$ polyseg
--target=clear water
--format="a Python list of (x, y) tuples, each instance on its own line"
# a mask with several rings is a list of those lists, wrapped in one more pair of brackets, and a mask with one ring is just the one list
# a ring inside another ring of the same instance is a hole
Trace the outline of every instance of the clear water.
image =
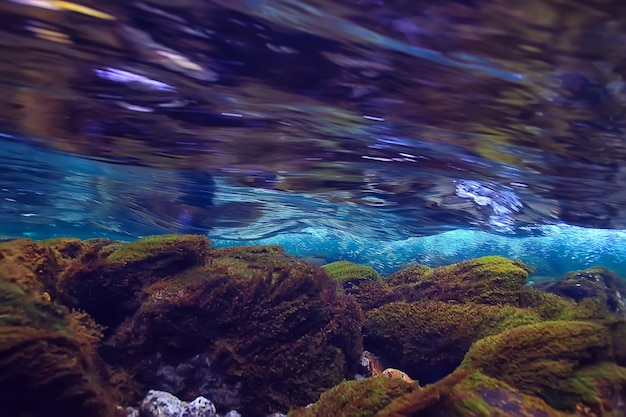
[(600, 264), (626, 276), (626, 147), (624, 138), (626, 97), (626, 7), (622, 1), (448, 1), (198, 0), (93, 1), (7, 0), (0, 1), (0, 164), (0, 234), (6, 237), (103, 236), (129, 240), (150, 234), (173, 232), (204, 233), (218, 245), (275, 243), (319, 263), (340, 259), (369, 263), (385, 273), (414, 261), (434, 266), (494, 253), (526, 260), (538, 269), (537, 277), (557, 276), (571, 270)]

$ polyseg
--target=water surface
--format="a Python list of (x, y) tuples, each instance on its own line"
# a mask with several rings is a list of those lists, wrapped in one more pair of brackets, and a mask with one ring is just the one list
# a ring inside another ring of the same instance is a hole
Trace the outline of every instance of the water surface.
[[(219, 244), (279, 242), (303, 254), (371, 260), (384, 269), (408, 261), (443, 262), (491, 251), (513, 256), (542, 257), (543, 249), (580, 267), (598, 261), (623, 269), (626, 192), (625, 143), (626, 5), (620, 1), (495, 0), (401, 1), (246, 0), (108, 1), (3, 0), (0, 4), (0, 81), (3, 93), (0, 99), (1, 235), (42, 238), (63, 235), (133, 239), (151, 233), (180, 232), (205, 233)], [(411, 239), (441, 239), (453, 255)]]

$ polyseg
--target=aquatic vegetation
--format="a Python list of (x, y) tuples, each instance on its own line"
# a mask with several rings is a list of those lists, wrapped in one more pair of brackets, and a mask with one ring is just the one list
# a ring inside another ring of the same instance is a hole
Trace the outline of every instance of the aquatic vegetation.
[(405, 285), (418, 282), (428, 277), (432, 273), (433, 269), (429, 266), (417, 264), (402, 269), (397, 271), (385, 278), (386, 283), (391, 286)]
[(433, 269), (421, 265), (411, 266), (395, 273), (386, 278), (380, 283), (371, 284), (361, 289), (354, 289), (354, 294), (365, 310), (393, 301), (406, 301), (435, 300), (447, 302), (473, 302), (479, 304), (486, 304), (497, 305), (505, 303), (525, 308), (521, 295), (529, 291), (527, 284), (529, 267), (518, 261), (513, 261), (497, 256), (490, 256)]
[(203, 264), (209, 247), (209, 242), (205, 237), (194, 235), (165, 235), (144, 238), (135, 242), (123, 244), (97, 240), (84, 242), (91, 245), (90, 249), (68, 264), (59, 276), (57, 286), (58, 295), (62, 302), (72, 307), (81, 309), (89, 313), (97, 322), (107, 326), (116, 326), (139, 306), (141, 301), (136, 297), (144, 286), (162, 279), (174, 273)]
[[(16, 363), (31, 373), (34, 366), (51, 370), (43, 375), (57, 387), (74, 386), (64, 398), (79, 396), (90, 399), (79, 406), (62, 401), (60, 390), (45, 393), (63, 409), (83, 411), (92, 404), (115, 413), (112, 402), (135, 402), (149, 389), (165, 389), (185, 399), (207, 394), (217, 405), (253, 415), (292, 409), (292, 416), (321, 416), (336, 413), (358, 416), (403, 416), (421, 412), (437, 415), (504, 415), (514, 410), (554, 417), (585, 408), (598, 413), (617, 407), (612, 399), (626, 388), (624, 342), (626, 325), (608, 304), (605, 287), (577, 300), (527, 286), (528, 268), (518, 262), (498, 257), (487, 257), (434, 269), (415, 264), (382, 280), (366, 278), (342, 292), (324, 268), (294, 258), (278, 246), (212, 248), (203, 236), (186, 235), (149, 238), (128, 244), (102, 239), (57, 239), (39, 242), (24, 239), (0, 243), (0, 368)], [(397, 373), (430, 384), (421, 388), (392, 377), (343, 382), (356, 374), (364, 344)], [(11, 353), (16, 342), (26, 347), (22, 356)], [(11, 406), (24, 411), (27, 404), (14, 401)], [(17, 390), (31, 390), (29, 385), (14, 385)], [(52, 355), (43, 346), (59, 346)], [(305, 409), (294, 409), (316, 401), (315, 405)], [(38, 383), (34, 376), (23, 384)], [(86, 311), (71, 313), (68, 307)]]
[[(147, 282), (141, 291), (146, 295), (136, 312), (117, 328), (107, 346), (107, 352), (146, 386), (158, 387), (165, 375), (158, 370), (169, 366), (185, 367), (198, 355), (206, 355), (209, 362), (207, 372), (217, 381), (215, 386), (204, 386), (205, 394), (218, 396), (226, 385), (238, 403), (231, 406), (246, 414), (259, 415), (313, 402), (324, 391), (354, 374), (362, 348), (360, 331), (362, 318), (357, 305), (347, 296), (336, 290), (336, 284), (318, 267), (295, 259), (276, 247), (233, 247), (208, 251), (206, 265), (183, 270), (157, 282)], [(200, 382), (190, 376), (179, 381), (177, 394), (184, 397), (196, 396)]]
[(450, 393), (437, 405), (437, 409), (450, 416), (485, 416), (504, 417), (513, 415), (528, 416), (540, 415), (546, 417), (564, 417), (566, 414), (553, 409), (540, 398), (522, 393), (513, 387), (500, 380), (487, 376), (478, 372), (473, 372), (451, 389)]
[(339, 283), (343, 283), (349, 281), (372, 280), (376, 281), (380, 280), (380, 276), (371, 266), (356, 264), (352, 262), (344, 261), (337, 261), (322, 266), (329, 276)]
[(554, 321), (519, 326), (482, 339), (474, 344), (459, 367), (446, 377), (432, 384), (398, 397), (377, 413), (376, 417), (391, 417), (420, 415), (481, 416), (539, 415), (549, 417), (609, 415), (620, 409), (623, 394), (626, 390), (626, 369), (611, 361), (609, 327), (597, 323), (578, 321)]
[(87, 316), (76, 312), (71, 313), (65, 308), (50, 302), (35, 300), (16, 284), (8, 282), (2, 276), (0, 284), (0, 397), (4, 414), (13, 416), (24, 415), (39, 417), (58, 415), (73, 417), (91, 416), (98, 417), (124, 416), (123, 412), (115, 407), (121, 396), (104, 377), (108, 371), (96, 352), (100, 337), (100, 328)]
[[(137, 263), (137, 262), (153, 264), (157, 262), (174, 263), (200, 263), (204, 261), (204, 257), (208, 247), (208, 242), (206, 237), (198, 235), (156, 235), (146, 237), (130, 243), (125, 244), (116, 249), (107, 257), (107, 261), (115, 263)], [(159, 266), (153, 266), (152, 269), (159, 269)]]
[(536, 323), (542, 319), (533, 311), (510, 306), (495, 306), (472, 303), (448, 303), (440, 301), (420, 301), (415, 303), (397, 302), (389, 303), (366, 313), (364, 328), (364, 342), (367, 349), (380, 354), (384, 360), (385, 365), (396, 367), (405, 371), (413, 378), (429, 383), (442, 378), (453, 371), (461, 362), (465, 354), (473, 343), (486, 336), (496, 334), (505, 329), (525, 324)]
[(314, 417), (331, 416), (354, 417), (373, 417), (388, 404), (397, 397), (417, 389), (415, 385), (401, 380), (392, 378), (371, 377), (356, 381), (345, 381), (321, 395), (320, 399), (309, 407), (290, 411), (287, 417)]
[(52, 250), (44, 246), (38, 244), (30, 239), (19, 239), (6, 242), (0, 243), (0, 279), (4, 282), (11, 282), (15, 283), (26, 292), (36, 297), (42, 297), (44, 293), (51, 293), (55, 286), (55, 282), (60, 269)]
[(626, 283), (610, 270), (602, 267), (594, 267), (581, 271), (576, 271), (568, 273), (557, 281), (544, 282), (534, 286), (545, 291), (554, 293), (574, 300), (580, 302), (586, 299), (593, 298), (605, 305), (612, 313), (620, 315), (626, 314)]
[(575, 373), (586, 365), (598, 363), (609, 360), (610, 335), (606, 327), (592, 322), (572, 321), (552, 321), (522, 326), (506, 330), (500, 334), (484, 338), (476, 343), (469, 351), (462, 365), (479, 369), (485, 374), (499, 379), (515, 387), (526, 394), (539, 396), (554, 408), (566, 410), (581, 401), (584, 394), (580, 389)]

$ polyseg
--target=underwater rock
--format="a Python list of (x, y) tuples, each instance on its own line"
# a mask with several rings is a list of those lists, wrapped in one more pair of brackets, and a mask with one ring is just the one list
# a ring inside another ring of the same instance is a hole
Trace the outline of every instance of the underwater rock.
[(88, 245), (77, 239), (56, 239), (38, 242), (26, 238), (0, 243), (0, 279), (5, 282), (14, 282), (24, 291), (36, 298), (41, 299), (46, 292), (50, 296), (54, 297), (59, 274), (64, 268), (69, 260), (84, 251)]
[(163, 235), (147, 237), (131, 243), (122, 244), (118, 242), (94, 246), (72, 262), (68, 266), (60, 275), (57, 289), (63, 304), (86, 311), (99, 323), (108, 327), (115, 327), (127, 316), (139, 308), (141, 300), (136, 298), (136, 294), (141, 292), (142, 287), (176, 273), (203, 264), (209, 245), (207, 237), (195, 235)]
[(323, 394), (317, 402), (305, 408), (294, 409), (288, 413), (288, 417), (320, 417), (331, 416), (354, 417), (373, 417), (394, 399), (416, 389), (415, 384), (394, 378), (369, 377), (359, 381), (345, 381)]
[(395, 302), (384, 305), (367, 313), (364, 326), (364, 343), (367, 349), (379, 354), (384, 364), (401, 369), (409, 374), (411, 378), (417, 379), (424, 383), (431, 383), (451, 373), (461, 362), (465, 354), (473, 343), (486, 336), (496, 334), (507, 328), (541, 321), (539, 315), (532, 311), (510, 306), (495, 306), (470, 303), (447, 303), (439, 301), (422, 301), (414, 303)]
[[(536, 416), (549, 417), (622, 415), (626, 396), (626, 369), (611, 362), (611, 327), (597, 323), (581, 321), (548, 321), (540, 323), (520, 326), (482, 339), (472, 346), (461, 365), (452, 373), (437, 382), (396, 397), (374, 415), (378, 417), (417, 416)], [(331, 410), (340, 408), (343, 403), (341, 398), (327, 405)], [(302, 414), (308, 416), (336, 415), (331, 412)], [(362, 415), (372, 415), (364, 406)]]
[(354, 288), (366, 281), (380, 281), (381, 278), (377, 272), (372, 268), (370, 266), (358, 264), (346, 261), (336, 261), (322, 266), (329, 276), (342, 286), (344, 290), (347, 294), (353, 294)]
[(578, 302), (588, 298), (593, 298), (605, 304), (612, 313), (619, 315), (626, 315), (626, 283), (610, 270), (602, 267), (593, 267), (581, 271), (577, 271), (568, 273), (557, 281), (543, 282), (535, 285), (536, 288), (570, 298)]
[(415, 265), (396, 272), (380, 282), (366, 283), (354, 289), (353, 294), (362, 307), (366, 311), (392, 301), (405, 301), (410, 302), (424, 300), (436, 300), (448, 302), (470, 302), (495, 305), (506, 303), (523, 307), (520, 302), (520, 293), (529, 292), (527, 287), (529, 268), (519, 261), (513, 261), (497, 256), (488, 256), (468, 261), (433, 269), (422, 265)]
[(100, 328), (85, 314), (70, 311), (63, 307), (49, 301), (36, 300), (16, 284), (6, 280), (7, 276), (1, 276), (0, 283), (0, 400), (4, 416), (20, 416), (47, 417), (53, 415), (60, 415), (68, 417), (80, 417), (84, 416), (105, 417), (124, 416), (123, 410), (115, 406), (120, 394), (104, 379), (109, 375), (108, 370), (97, 354), (96, 346), (100, 339)]
[[(206, 263), (182, 269), (147, 277), (135, 287), (136, 299), (140, 304), (112, 333), (103, 348), (103, 355), (110, 362), (134, 375), (141, 385), (158, 389), (173, 389), (172, 393), (181, 397), (194, 397), (201, 394), (210, 397), (219, 408), (236, 408), (245, 415), (262, 415), (315, 401), (323, 391), (354, 375), (362, 349), (361, 323), (362, 317), (358, 306), (349, 296), (337, 291), (336, 283), (320, 268), (298, 260), (286, 254), (278, 246), (236, 247), (209, 250), (203, 254)], [(120, 277), (127, 276), (124, 268), (119, 268)]]
[(366, 265), (361, 265), (346, 261), (337, 261), (322, 266), (325, 271), (336, 281), (345, 285), (347, 281), (367, 280), (367, 279), (376, 281), (380, 279), (378, 273), (372, 268)]
[(162, 391), (150, 390), (142, 402), (140, 408), (142, 416), (147, 417), (217, 417), (215, 407), (211, 401), (201, 396), (188, 403), (180, 400), (175, 396), (167, 392)]
[(451, 373), (457, 367), (472, 344), (485, 336), (494, 335), (513, 327), (549, 320), (603, 319), (609, 314), (607, 309), (592, 303), (579, 304), (554, 294), (549, 294), (527, 286), (529, 269), (520, 262), (492, 256), (433, 269), (422, 265), (414, 265), (399, 271), (379, 282), (367, 281), (350, 291), (365, 312), (364, 335), (364, 347), (379, 356), (384, 365), (398, 368), (424, 383), (431, 383)]
[[(277, 247), (211, 249), (205, 237), (164, 235), (146, 238), (129, 244), (102, 239), (87, 240), (62, 239), (40, 242), (22, 239), (0, 244), (0, 279), (18, 284), (26, 295), (42, 305), (84, 310), (84, 319), (106, 335), (98, 350), (110, 370), (100, 360), (95, 348), (101, 335), (92, 340), (86, 359), (79, 359), (78, 363), (95, 363), (103, 378), (124, 387), (119, 403), (130, 404), (138, 400), (138, 393), (147, 389), (167, 389), (186, 399), (208, 394), (223, 409), (238, 408), (246, 415), (262, 415), (315, 401), (320, 393), (355, 374), (362, 349), (361, 316), (357, 303), (337, 289), (336, 283), (320, 268), (289, 256)], [(99, 400), (98, 376), (90, 379), (96, 387), (75, 385)], [(84, 354), (71, 351), (66, 356)], [(77, 367), (76, 376), (83, 371)], [(38, 361), (47, 360), (45, 354)]]
[(610, 336), (606, 327), (596, 323), (579, 321), (555, 321), (522, 326), (506, 330), (498, 335), (487, 337), (477, 342), (469, 351), (464, 361), (464, 366), (480, 369), (483, 374), (499, 379), (527, 394), (538, 396), (557, 409), (569, 409), (582, 400), (583, 393), (579, 383), (574, 374), (586, 365), (595, 364), (610, 360)]

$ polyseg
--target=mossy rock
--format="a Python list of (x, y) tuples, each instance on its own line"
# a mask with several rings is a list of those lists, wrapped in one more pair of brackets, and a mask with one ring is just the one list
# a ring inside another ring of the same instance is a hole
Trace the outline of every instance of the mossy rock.
[(616, 410), (620, 408), (620, 397), (626, 393), (626, 368), (610, 362), (604, 362), (584, 367), (577, 371), (574, 376), (572, 385), (578, 398), (585, 404), (596, 409), (596, 415), (604, 415), (603, 412)]
[(560, 393), (560, 397), (553, 397), (549, 400), (563, 406), (567, 405), (567, 410), (555, 409), (542, 399), (536, 396), (521, 392), (515, 387), (495, 378), (487, 376), (477, 371), (472, 373), (453, 388), (449, 396), (443, 399), (437, 408), (441, 415), (456, 416), (500, 416), (498, 417), (537, 415), (552, 417), (563, 417), (575, 415), (588, 416), (598, 416), (611, 415), (620, 408), (620, 396), (626, 389), (626, 369), (612, 363), (604, 362), (584, 367), (574, 373), (564, 386), (568, 388), (568, 392)]
[(610, 349), (610, 336), (606, 327), (595, 323), (579, 321), (553, 321), (521, 326), (506, 330), (496, 335), (487, 337), (475, 343), (467, 354), (463, 362), (463, 366), (479, 369), (484, 374), (501, 380), (515, 387), (523, 393), (540, 397), (553, 407), (559, 409), (568, 409), (581, 400), (581, 395), (576, 385), (575, 372), (586, 365), (608, 360)]
[[(206, 264), (190, 268), (141, 288), (141, 305), (116, 331), (105, 347), (108, 356), (115, 357), (148, 388), (163, 389), (166, 382), (160, 370), (175, 367), (196, 367), (195, 373), (178, 380), (175, 394), (186, 399), (205, 394), (219, 405), (225, 387), (233, 387), (236, 403), (228, 404), (228, 408), (236, 408), (245, 415), (262, 415), (308, 404), (318, 399), (321, 392), (356, 374), (362, 349), (362, 317), (357, 304), (348, 296), (337, 290), (337, 284), (319, 267), (296, 259), (277, 247), (237, 247), (209, 250)], [(197, 356), (208, 358), (200, 370), (194, 361)], [(211, 375), (198, 380), (194, 375)]]
[(142, 238), (134, 242), (125, 244), (115, 250), (106, 258), (108, 262), (121, 263), (151, 262), (151, 263), (164, 261), (169, 262), (176, 258), (179, 262), (185, 262), (188, 260), (194, 260), (197, 264), (203, 261), (209, 246), (208, 241), (205, 236), (197, 235), (155, 235)]
[(394, 399), (402, 395), (417, 389), (416, 385), (401, 380), (381, 377), (374, 377), (356, 381), (345, 381), (323, 394), (317, 402), (306, 408), (293, 410), (288, 413), (288, 417), (324, 417), (331, 416), (354, 417), (373, 417)]
[(312, 265), (302, 260), (298, 260), (285, 252), (282, 247), (275, 245), (263, 245), (261, 246), (235, 246), (217, 249), (213, 250), (208, 253), (208, 264), (211, 270), (216, 271), (220, 270), (229, 275), (236, 276), (243, 278), (252, 278), (256, 276), (270, 273), (277, 274), (284, 270), (287, 265), (295, 265), (306, 268), (320, 268)]
[(414, 303), (392, 302), (370, 311), (366, 314), (364, 329), (365, 335), (364, 341), (365, 348), (381, 356), (385, 366), (401, 369), (406, 372), (413, 378), (425, 383), (430, 383), (442, 378), (453, 371), (461, 362), (472, 343), (486, 336), (496, 334), (506, 329), (541, 321), (539, 315), (532, 311), (510, 306), (494, 306), (470, 303), (447, 303), (440, 301), (422, 301)]
[(522, 262), (514, 261), (498, 256), (487, 256), (469, 261), (437, 268), (416, 283), (421, 286), (420, 297), (445, 301), (470, 302), (495, 305), (505, 303), (515, 304), (519, 297), (518, 293), (525, 290), (528, 279), (528, 269)]
[(547, 320), (600, 320), (607, 319), (613, 316), (602, 300), (594, 299), (584, 299), (580, 303), (553, 293), (545, 292), (533, 288), (529, 288), (519, 294), (519, 304), (532, 309), (538, 313), (542, 319)]
[(434, 300), (456, 302), (468, 302), (493, 305), (508, 304), (520, 307), (527, 307), (524, 303), (524, 295), (531, 289), (527, 287), (528, 277), (528, 268), (519, 261), (513, 261), (497, 256), (488, 256), (469, 261), (433, 269), (420, 265), (415, 265), (396, 272), (381, 282), (363, 289), (357, 288), (352, 292), (365, 311), (388, 302), (397, 301), (403, 301), (410, 302), (424, 300)]
[(412, 265), (397, 271), (385, 278), (386, 283), (391, 286), (405, 285), (423, 281), (425, 279), (433, 272), (433, 268), (423, 265), (418, 264), (416, 265)]
[(489, 377), (478, 372), (474, 372), (453, 387), (451, 391), (435, 408), (440, 415), (454, 416), (496, 417), (527, 416), (560, 417), (565, 417), (569, 415), (553, 409), (540, 398), (522, 393), (515, 388), (499, 380)]
[(11, 241), (0, 243), (0, 282), (14, 283), (27, 293), (39, 298), (46, 292), (50, 292), (54, 288), (56, 280), (61, 269), (52, 250), (29, 239), (17, 239)]
[(550, 292), (581, 302), (585, 300), (593, 299), (605, 306), (612, 314), (622, 315), (626, 314), (626, 283), (610, 270), (602, 267), (594, 267), (579, 271), (570, 272), (556, 281), (548, 282), (544, 282), (534, 286), (544, 291)]
[(3, 415), (16, 416), (46, 417), (52, 415), (61, 415), (70, 417), (95, 416), (108, 417), (125, 415), (114, 407), (119, 395), (102, 378), (104, 365), (97, 353), (96, 346), (99, 340), (99, 328), (85, 314), (71, 313), (63, 307), (50, 302), (35, 300), (15, 284), (1, 283), (0, 288), (0, 399), (2, 403)]
[(209, 250), (209, 242), (204, 236), (194, 235), (164, 235), (147, 237), (134, 242), (120, 245), (110, 242), (99, 241), (71, 262), (60, 274), (57, 285), (57, 290), (60, 301), (69, 306), (86, 311), (99, 323), (110, 328), (117, 326), (140, 306), (142, 299), (136, 295), (141, 295), (141, 288), (164, 278), (204, 264)]
[(365, 280), (371, 280), (376, 281), (380, 280), (380, 276), (374, 269), (369, 266), (345, 261), (337, 261), (322, 266), (323, 268), (331, 278), (333, 278), (336, 282), (344, 284), (348, 281)]
[(614, 319), (613, 321), (608, 321), (607, 325), (610, 330), (612, 341), (612, 354), (615, 360), (618, 365), (626, 367), (626, 319)]

